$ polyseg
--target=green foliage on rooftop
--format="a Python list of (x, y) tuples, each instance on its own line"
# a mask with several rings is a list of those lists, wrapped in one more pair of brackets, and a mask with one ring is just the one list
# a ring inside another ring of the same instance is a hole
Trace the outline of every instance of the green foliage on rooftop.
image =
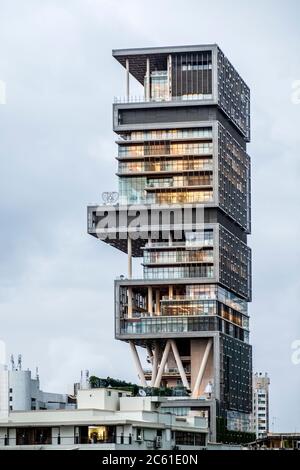
[(100, 378), (96, 376), (91, 376), (89, 381), (91, 388), (110, 388), (132, 392), (131, 393), (135, 396), (139, 395), (140, 390), (144, 390), (146, 396), (162, 396), (160, 397), (169, 396), (188, 396), (189, 394), (184, 387), (177, 387), (171, 388), (161, 387), (157, 388), (151, 387), (142, 387), (132, 383), (123, 380), (115, 379), (110, 377), (104, 378)]

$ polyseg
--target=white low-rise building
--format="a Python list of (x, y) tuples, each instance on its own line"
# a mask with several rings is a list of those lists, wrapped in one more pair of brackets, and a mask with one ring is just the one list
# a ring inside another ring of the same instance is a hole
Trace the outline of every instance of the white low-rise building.
[(122, 449), (158, 449), (171, 450), (175, 448), (182, 449), (200, 449), (206, 446), (208, 433), (208, 423), (207, 418), (193, 414), (185, 416), (177, 416), (169, 412), (164, 412), (161, 405), (166, 402), (168, 398), (146, 396), (142, 397), (132, 397), (128, 391), (105, 388), (98, 389), (79, 390), (77, 398), (77, 410), (47, 410), (21, 411), (10, 411), (7, 417), (1, 416), (0, 421), (0, 449), (33, 448), (58, 448), (101, 449), (105, 450)]
[(67, 394), (54, 393), (41, 391), (39, 377), (40, 376), (32, 377), (32, 373), (29, 369), (25, 370), (18, 368), (9, 371), (6, 366), (0, 365), (0, 414), (4, 412), (6, 414), (13, 411), (26, 411), (44, 409), (62, 409), (70, 407), (75, 407), (74, 403), (69, 403), (69, 398)]

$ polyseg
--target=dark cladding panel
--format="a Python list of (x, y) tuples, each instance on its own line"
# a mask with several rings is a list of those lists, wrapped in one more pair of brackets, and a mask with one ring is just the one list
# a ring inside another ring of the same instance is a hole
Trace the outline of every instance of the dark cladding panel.
[(220, 238), (219, 242), (220, 258), (219, 262), (220, 264), (220, 282), (228, 288), (249, 301), (251, 300), (251, 252), (250, 248), (237, 237), (221, 226), (220, 227)]
[(220, 49), (219, 48), (218, 53), (218, 101), (220, 106), (232, 121), (238, 128), (247, 141), (250, 141), (250, 91), (248, 87)]
[(198, 52), (172, 55), (172, 96), (176, 97), (183, 96), (189, 97), (190, 96), (197, 96), (201, 99), (205, 99), (212, 98), (213, 91), (212, 78), (212, 55), (211, 51)]
[(219, 195), (219, 203), (221, 208), (240, 225), (249, 234), (251, 229), (250, 212), (250, 158), (246, 152), (225, 128), (219, 122), (218, 129), (218, 163)]
[(221, 365), (220, 376), (220, 383), (221, 405), (224, 409), (238, 411), (248, 413), (252, 413), (252, 348), (250, 345), (223, 334), (222, 333), (220, 344), (220, 361)]

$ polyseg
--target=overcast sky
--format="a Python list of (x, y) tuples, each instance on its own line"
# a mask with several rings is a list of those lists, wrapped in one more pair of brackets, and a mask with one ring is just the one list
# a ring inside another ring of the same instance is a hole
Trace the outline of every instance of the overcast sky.
[(298, 0), (266, 0), (262, 1), (220, 0), (75, 0), (0, 0), (0, 79), (6, 83), (6, 105), (0, 105), (0, 292), (1, 338), (6, 342), (8, 354), (23, 354), (25, 368), (39, 366), (42, 385), (47, 391), (70, 391), (71, 384), (79, 379), (81, 369), (88, 369), (94, 374), (137, 380), (128, 346), (113, 339), (113, 279), (126, 271), (126, 256), (86, 234), (86, 207), (89, 202), (101, 202), (101, 192), (117, 189), (115, 156), (117, 151), (112, 130), (112, 97), (123, 95), (125, 88), (123, 68), (110, 56), (112, 48), (218, 43), (251, 88), (252, 98), (252, 142), (249, 146), (252, 163), (252, 199), (253, 233), (249, 241), (253, 251), (253, 302), (251, 306), (251, 338), (254, 354), (254, 370), (269, 372), (271, 379), (271, 419), (275, 424), (274, 430), (300, 432), (300, 367), (291, 362), (291, 343), (300, 338), (299, 285), (300, 105), (293, 104), (291, 98), (293, 80), (300, 80), (299, 29), (300, 5)]

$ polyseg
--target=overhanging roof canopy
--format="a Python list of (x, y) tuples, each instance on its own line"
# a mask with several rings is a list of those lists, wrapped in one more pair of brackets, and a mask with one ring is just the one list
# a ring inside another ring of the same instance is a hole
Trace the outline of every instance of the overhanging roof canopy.
[(112, 51), (113, 57), (125, 68), (127, 58), (129, 62), (129, 68), (130, 74), (142, 84), (144, 84), (144, 78), (146, 74), (146, 60), (148, 56), (150, 60), (150, 70), (166, 70), (166, 61), (169, 54), (179, 54), (208, 51), (218, 47), (215, 43), (211, 45), (201, 45), (169, 47), (140, 48), (134, 49), (117, 49)]

